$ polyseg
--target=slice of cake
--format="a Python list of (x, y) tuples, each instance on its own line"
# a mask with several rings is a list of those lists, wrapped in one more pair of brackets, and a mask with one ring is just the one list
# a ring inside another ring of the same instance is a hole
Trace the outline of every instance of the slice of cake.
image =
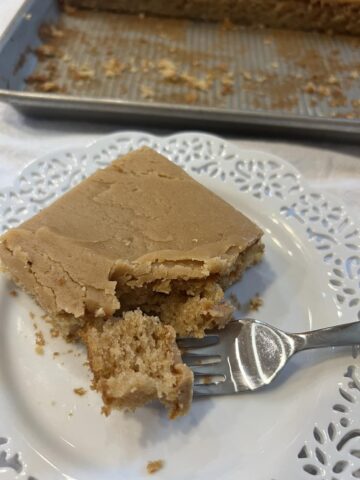
[(191, 405), (193, 376), (191, 370), (182, 363), (180, 352), (176, 344), (176, 335), (174, 329), (170, 326), (162, 324), (158, 318), (144, 315), (138, 310), (131, 312), (126, 312), (122, 318), (113, 318), (105, 321), (101, 328), (90, 327), (86, 329), (82, 336), (87, 347), (90, 366), (94, 377), (93, 386), (101, 393), (105, 406), (104, 410), (107, 415), (112, 408), (133, 409), (157, 398), (168, 408), (170, 419), (186, 414)]
[(81, 329), (94, 318), (105, 319), (139, 307), (144, 313), (157, 315), (162, 322), (172, 325), (178, 334), (202, 336), (207, 328), (223, 327), (231, 317), (232, 309), (224, 300), (222, 290), (241, 277), (245, 269), (259, 261), (263, 252), (262, 231), (245, 216), (194, 180), (179, 167), (149, 148), (142, 148), (116, 160), (106, 168), (95, 173), (22, 225), (9, 231), (0, 238), (0, 259), (15, 281), (29, 292), (46, 311), (66, 338), (76, 337)]
[(268, 27), (307, 30), (331, 31), (337, 33), (360, 34), (360, 0), (263, 0), (259, 1), (237, 0), (175, 0), (171, 1), (159, 0), (141, 0), (137, 1), (119, 0), (62, 0), (63, 3), (79, 7), (92, 8), (128, 13), (146, 13), (156, 15), (191, 18), (205, 20), (222, 21), (226, 18), (244, 25), (266, 26)]

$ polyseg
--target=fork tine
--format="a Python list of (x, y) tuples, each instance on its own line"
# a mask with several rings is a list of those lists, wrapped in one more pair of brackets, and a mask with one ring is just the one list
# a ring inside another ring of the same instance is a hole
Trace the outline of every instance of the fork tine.
[(200, 375), (198, 376), (205, 375), (209, 376), (214, 375), (223, 375), (226, 373), (225, 368), (223, 362), (219, 362), (215, 364), (203, 365), (198, 365), (191, 367), (192, 371), (193, 371), (194, 375)]
[(224, 383), (226, 380), (226, 376), (223, 374), (210, 374), (212, 375), (206, 374), (202, 374), (196, 373), (194, 377), (194, 386), (203, 385), (211, 385), (215, 384), (215, 385)]
[(198, 384), (193, 386), (193, 397), (220, 395), (229, 395), (241, 392), (249, 391), (248, 387), (244, 385), (237, 385), (236, 387), (232, 383), (225, 380), (224, 382), (213, 383), (209, 384)]
[(203, 384), (201, 385), (194, 385), (193, 390), (193, 396), (195, 397), (206, 396), (215, 395), (219, 395), (223, 394), (221, 387), (222, 384)]
[(205, 348), (213, 346), (219, 343), (219, 335), (207, 335), (202, 338), (184, 337), (177, 338), (177, 343), (180, 349), (192, 349)]
[(215, 365), (221, 362), (221, 356), (216, 354), (212, 355), (206, 355), (191, 353), (184, 353), (182, 356), (182, 361), (192, 368), (192, 366)]

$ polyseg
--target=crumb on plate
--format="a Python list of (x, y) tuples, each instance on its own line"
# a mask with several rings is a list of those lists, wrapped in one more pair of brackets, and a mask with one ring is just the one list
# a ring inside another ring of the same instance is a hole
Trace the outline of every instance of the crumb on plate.
[(253, 298), (250, 299), (249, 304), (249, 311), (258, 311), (259, 309), (263, 304), (263, 299), (258, 295), (260, 294), (256, 294)]
[(76, 395), (80, 396), (84, 396), (87, 392), (87, 390), (86, 389), (82, 387), (77, 387), (79, 388), (74, 388), (73, 390)]
[[(35, 334), (36, 341), (35, 339), (35, 341), (37, 346), (43, 346), (45, 345), (45, 341), (43, 333), (41, 331), (37, 331)], [(34, 324), (35, 329), (36, 328), (35, 325), (37, 324)]]
[(43, 346), (37, 345), (36, 344), (35, 351), (38, 355), (44, 355), (44, 350)]
[[(39, 330), (35, 332), (35, 341), (36, 345), (35, 348), (35, 352), (39, 355), (44, 355), (44, 351), (45, 341), (43, 333)], [(37, 329), (37, 326), (34, 322), (34, 328)]]
[(151, 461), (148, 462), (147, 466), (147, 470), (148, 474), (153, 474), (155, 473), (164, 467), (164, 461), (160, 459), (159, 460)]
[(54, 327), (53, 326), (50, 330), (50, 334), (52, 338), (56, 338), (59, 337), (60, 333), (58, 329)]
[(107, 417), (110, 415), (111, 411), (111, 407), (108, 405), (103, 405), (101, 409), (101, 414), (105, 415)]
[(236, 310), (240, 311), (242, 310), (242, 306), (236, 295), (233, 293), (231, 293), (229, 297), (229, 299), (231, 303), (234, 307)]

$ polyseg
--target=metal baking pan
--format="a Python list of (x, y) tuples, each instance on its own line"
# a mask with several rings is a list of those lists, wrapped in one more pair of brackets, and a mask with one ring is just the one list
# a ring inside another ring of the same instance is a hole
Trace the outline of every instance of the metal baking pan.
[[(88, 11), (62, 12), (56, 0), (27, 0), (0, 39), (0, 98), (26, 114), (45, 116), (90, 119), (106, 119), (150, 126), (164, 125), (170, 127), (249, 130), (280, 134), (288, 133), (312, 137), (360, 140), (360, 38), (310, 33), (245, 28), (226, 22), (220, 24), (171, 19), (157, 19)], [(54, 55), (40, 55), (38, 47), (44, 43), (56, 49)], [(44, 25), (59, 25), (51, 35)], [(56, 92), (38, 91), (45, 88)]]

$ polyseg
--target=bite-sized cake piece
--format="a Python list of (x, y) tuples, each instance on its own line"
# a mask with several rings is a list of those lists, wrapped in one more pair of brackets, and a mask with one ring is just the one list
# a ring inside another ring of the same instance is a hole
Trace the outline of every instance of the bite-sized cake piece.
[(101, 393), (105, 406), (105, 413), (109, 414), (112, 408), (128, 409), (132, 410), (147, 403), (152, 400), (157, 399), (168, 407), (170, 419), (187, 413), (191, 405), (192, 393), (193, 375), (189, 367), (182, 363), (180, 352), (176, 344), (176, 332), (170, 325), (165, 325), (156, 317), (149, 317), (139, 310), (126, 312), (122, 318), (113, 318), (106, 321), (99, 328), (89, 327), (83, 332), (83, 339), (87, 347), (90, 366), (94, 377), (93, 386)]
[(246, 25), (264, 26), (276, 28), (329, 31), (340, 33), (360, 34), (360, 0), (259, 0), (255, 1), (241, 0), (141, 0), (136, 1), (122, 0), (62, 0), (63, 3), (79, 7), (102, 9), (111, 11), (129, 13), (144, 13), (168, 16), (220, 21), (226, 19)]
[(264, 249), (261, 241), (262, 231), (246, 217), (193, 179), (179, 167), (150, 148), (142, 148), (116, 160), (105, 169), (99, 170), (28, 221), (9, 231), (0, 238), (0, 259), (15, 281), (30, 292), (56, 323), (65, 336), (74, 336), (92, 318), (104, 318), (140, 307), (146, 313), (159, 315), (161, 320), (174, 326), (176, 333), (201, 336), (206, 328), (223, 327), (230, 318), (232, 309), (223, 301), (223, 289), (239, 278), (246, 268), (260, 260)]

